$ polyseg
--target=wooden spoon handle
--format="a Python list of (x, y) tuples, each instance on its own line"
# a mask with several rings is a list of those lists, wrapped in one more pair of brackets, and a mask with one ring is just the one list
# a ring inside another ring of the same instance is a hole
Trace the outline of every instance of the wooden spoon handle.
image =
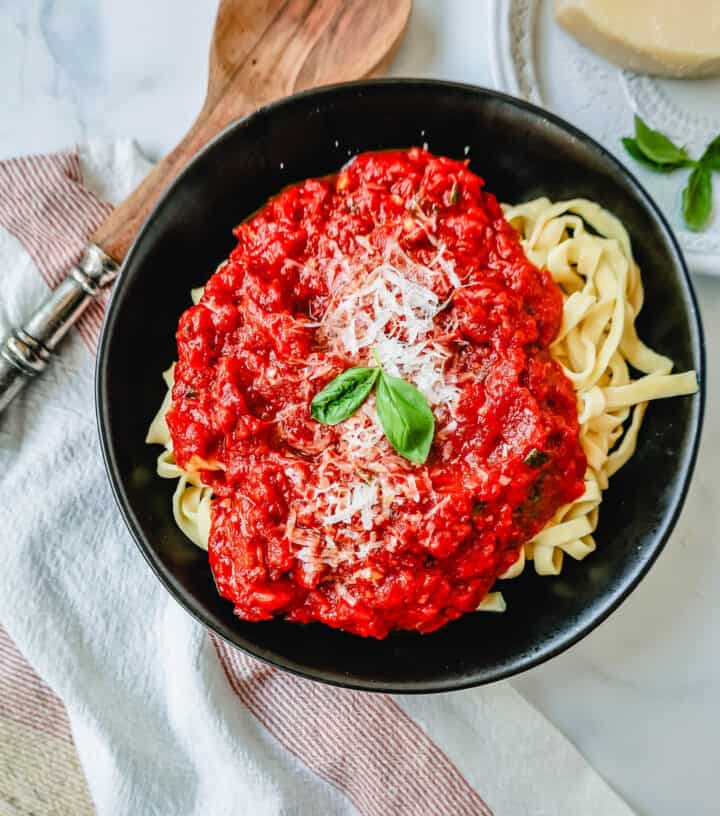
[(210, 54), (208, 91), (204, 107), (191, 129), (177, 147), (160, 163), (128, 198), (118, 206), (92, 237), (92, 241), (117, 262), (122, 262), (142, 224), (163, 193), (191, 158), (229, 123), (268, 102), (301, 89), (343, 80), (356, 79), (378, 71), (400, 41), (410, 14), (412, 0), (251, 0), (220, 0)]
[[(141, 183), (109, 216), (94, 233), (91, 240), (117, 262), (122, 262), (145, 220), (164, 192), (192, 157), (226, 125), (226, 119), (216, 123), (217, 116), (211, 111), (207, 114), (203, 111), (187, 134), (171, 153), (161, 160)], [(239, 117), (254, 110), (258, 105), (257, 101), (248, 99), (244, 105), (236, 98), (233, 103)]]
[(376, 72), (401, 39), (408, 20), (413, 0), (226, 0), (220, 0), (210, 53), (208, 90), (203, 110), (183, 140), (114, 211), (96, 231), (78, 265), (20, 329), (14, 330), (0, 345), (0, 412), (12, 401), (28, 378), (41, 374), (58, 343), (100, 290), (113, 280), (141, 226), (161, 196), (191, 158), (229, 123), (271, 100), (308, 87), (357, 78)]

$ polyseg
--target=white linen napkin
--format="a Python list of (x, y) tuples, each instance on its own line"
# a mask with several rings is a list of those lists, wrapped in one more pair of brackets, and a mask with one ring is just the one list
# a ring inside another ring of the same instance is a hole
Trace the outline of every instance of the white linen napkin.
[[(214, 639), (171, 598), (149, 570), (124, 527), (109, 490), (100, 455), (93, 405), (94, 348), (102, 308), (97, 306), (72, 333), (47, 373), (24, 392), (0, 421), (0, 528), (4, 536), (0, 591), (0, 622), (10, 637), (0, 636), (0, 802), (11, 814), (92, 813), (73, 763), (73, 738), (97, 813), (115, 816), (151, 814), (174, 816), (365, 814), (372, 815), (629, 816), (631, 812), (560, 733), (506, 683), (450, 694), (419, 696), (375, 695), (327, 687), (275, 670)], [(87, 236), (110, 208), (100, 200), (120, 200), (149, 168), (132, 144), (91, 145), (54, 156), (0, 163), (0, 334), (20, 323), (78, 255)], [(66, 710), (15, 651), (12, 641), (62, 701)]]

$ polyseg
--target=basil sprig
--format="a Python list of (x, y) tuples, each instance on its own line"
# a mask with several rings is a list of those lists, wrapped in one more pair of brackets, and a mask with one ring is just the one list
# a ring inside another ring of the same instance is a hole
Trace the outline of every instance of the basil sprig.
[(315, 395), (311, 403), (311, 416), (323, 424), (330, 425), (338, 424), (351, 416), (359, 408), (370, 393), (380, 372), (380, 368), (355, 367), (346, 370), (336, 377)]
[(647, 156), (640, 147), (638, 141), (634, 138), (626, 137), (621, 140), (627, 152), (637, 161), (649, 169), (659, 172), (670, 172), (686, 165), (687, 159), (677, 163), (667, 162), (657, 162)]
[(652, 163), (664, 166), (679, 167), (685, 166), (691, 160), (685, 148), (676, 146), (666, 135), (647, 126), (639, 116), (635, 116), (635, 142), (640, 150)]
[(316, 394), (311, 403), (311, 416), (323, 424), (334, 425), (350, 417), (362, 404), (376, 385), (376, 409), (381, 426), (390, 443), (397, 453), (415, 464), (423, 464), (427, 459), (434, 435), (435, 425), (434, 417), (426, 398), (414, 385), (400, 378), (387, 374), (378, 362), (378, 367), (353, 367), (341, 373)]
[(622, 143), (629, 155), (645, 166), (657, 172), (669, 172), (683, 168), (694, 168), (682, 193), (682, 211), (685, 222), (691, 230), (700, 230), (708, 223), (712, 210), (712, 172), (720, 172), (720, 134), (709, 144), (698, 161), (691, 159), (685, 148), (676, 146), (666, 135), (647, 126), (639, 116), (635, 116), (635, 138), (628, 137), (622, 138)]
[(720, 171), (720, 135), (718, 135), (707, 147), (701, 159), (701, 163), (708, 169), (716, 171)]
[(381, 371), (376, 391), (376, 406), (378, 417), (385, 434), (393, 447), (399, 454), (415, 464), (423, 464), (428, 456), (434, 434), (434, 416), (424, 395), (410, 383)]
[(709, 218), (712, 208), (712, 172), (700, 163), (695, 168), (691, 174), (688, 183), (682, 193), (682, 207), (684, 219), (689, 228), (696, 231), (703, 228)]

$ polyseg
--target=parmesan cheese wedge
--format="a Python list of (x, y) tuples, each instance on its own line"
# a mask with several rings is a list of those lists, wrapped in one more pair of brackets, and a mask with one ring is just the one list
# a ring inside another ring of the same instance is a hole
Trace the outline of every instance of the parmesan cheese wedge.
[(554, 0), (555, 19), (579, 41), (617, 65), (643, 73), (674, 77), (705, 77), (720, 75), (720, 0)]

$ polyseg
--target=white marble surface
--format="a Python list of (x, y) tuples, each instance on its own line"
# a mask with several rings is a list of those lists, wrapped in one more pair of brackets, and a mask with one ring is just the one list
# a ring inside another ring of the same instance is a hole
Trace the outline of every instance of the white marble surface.
[[(709, 384), (709, 407), (698, 470), (683, 517), (665, 553), (632, 597), (606, 622), (580, 644), (553, 661), (516, 679), (513, 683), (558, 726), (640, 814), (659, 816), (719, 814), (715, 780), (720, 769), (720, 638), (720, 558), (716, 532), (720, 524), (716, 478), (720, 455), (720, 388), (712, 377)], [(206, 78), (206, 53), (215, 3), (185, 0), (0, 0), (0, 157), (56, 149), (87, 138), (133, 136), (152, 157), (159, 157), (178, 140), (200, 106)], [(409, 31), (392, 70), (395, 74), (449, 78), (484, 84), (492, 83), (486, 49), (486, 0), (418, 0)], [(711, 366), (720, 350), (720, 280), (696, 280), (706, 327)]]

